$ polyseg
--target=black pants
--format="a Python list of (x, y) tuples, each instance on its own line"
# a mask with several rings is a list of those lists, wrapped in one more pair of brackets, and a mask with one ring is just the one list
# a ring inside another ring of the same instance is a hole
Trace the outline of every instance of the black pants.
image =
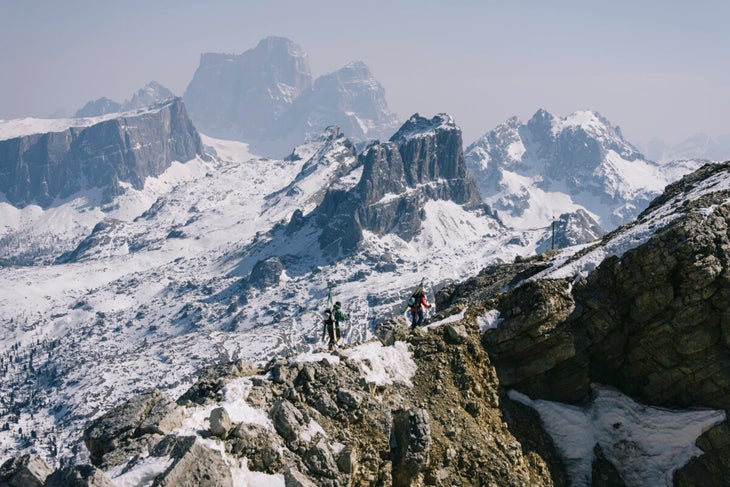
[(423, 322), (424, 318), (424, 313), (423, 309), (416, 310), (412, 309), (411, 310), (411, 315), (412, 321), (411, 328), (413, 328), (421, 326)]

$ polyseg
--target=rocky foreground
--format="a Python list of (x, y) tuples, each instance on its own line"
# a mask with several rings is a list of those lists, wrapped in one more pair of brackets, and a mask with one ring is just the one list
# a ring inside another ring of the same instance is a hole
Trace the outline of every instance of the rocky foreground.
[[(394, 486), (427, 485), (481, 486), (640, 485), (616, 459), (615, 450), (623, 448), (626, 457), (641, 455), (636, 443), (593, 447), (589, 481), (575, 479), (537, 411), (511, 398), (513, 389), (534, 398), (583, 405), (592, 398), (592, 383), (606, 384), (648, 405), (679, 409), (714, 408), (720, 416), (696, 439), (697, 455), (666, 473), (666, 486), (726, 485), (730, 467), (730, 430), (723, 414), (730, 406), (730, 222), (729, 198), (730, 162), (707, 167), (671, 186), (635, 223), (606, 236), (602, 241), (568, 258), (548, 255), (487, 268), (469, 281), (445, 287), (436, 297), (439, 312), (428, 327), (410, 333), (405, 322), (393, 319), (376, 327), (379, 340), (333, 353), (276, 359), (261, 369), (243, 361), (204, 369), (195, 385), (174, 402), (156, 390), (146, 391), (92, 421), (83, 433), (90, 464), (51, 469), (42, 459), (30, 455), (9, 460), (0, 469), (0, 485), (173, 485)], [(642, 225), (655, 228), (645, 243), (603, 259), (592, 272), (551, 272), (579, 263)]]

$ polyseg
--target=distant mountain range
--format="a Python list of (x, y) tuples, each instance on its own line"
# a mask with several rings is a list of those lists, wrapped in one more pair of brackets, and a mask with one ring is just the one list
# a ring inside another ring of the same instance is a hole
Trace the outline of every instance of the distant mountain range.
[(388, 109), (384, 90), (363, 62), (353, 62), (336, 71), (312, 80), (308, 57), (302, 48), (288, 39), (276, 37), (264, 38), (255, 48), (238, 55), (205, 53), (201, 57), (200, 64), (184, 95), (184, 99), (193, 120), (200, 131), (213, 137), (247, 142), (255, 153), (283, 157), (296, 146), (321, 133), (329, 125), (338, 125), (346, 136), (355, 143), (376, 139), (386, 140), (399, 126), (398, 118)]
[(624, 138), (620, 130), (596, 112), (586, 111), (576, 112), (566, 117), (558, 118), (544, 110), (538, 110), (528, 122), (524, 124), (514, 116), (465, 149), (467, 165), (477, 182), (481, 196), (497, 213), (504, 222), (517, 228), (543, 227), (559, 215), (583, 211), (583, 220), (589, 218), (606, 230), (610, 230), (635, 218), (666, 185), (700, 166), (703, 162), (692, 160), (660, 164), (649, 160)]
[(698, 134), (684, 140), (680, 143), (675, 145), (670, 145), (659, 139), (653, 139), (647, 143), (640, 146), (643, 152), (648, 159), (663, 163), (677, 160), (698, 159), (716, 161), (721, 161), (730, 160), (730, 134), (723, 135), (716, 137), (710, 137), (704, 134)]
[(142, 108), (159, 103), (175, 96), (170, 90), (155, 81), (152, 81), (134, 93), (130, 99), (120, 103), (104, 97), (98, 99), (87, 103), (74, 114), (74, 118), (94, 117)]

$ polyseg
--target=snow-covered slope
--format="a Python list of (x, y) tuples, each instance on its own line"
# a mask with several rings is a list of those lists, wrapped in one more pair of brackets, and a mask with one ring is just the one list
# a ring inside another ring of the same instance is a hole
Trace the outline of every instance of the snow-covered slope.
[(544, 110), (538, 110), (526, 124), (513, 117), (467, 148), (465, 155), (469, 169), (475, 176), (482, 198), (496, 210), (504, 222), (517, 228), (532, 228), (548, 225), (553, 218), (561, 214), (585, 210), (607, 231), (636, 217), (666, 185), (700, 166), (700, 161), (688, 161), (666, 164), (658, 164), (645, 159), (643, 155), (624, 139), (619, 129), (595, 112), (580, 111), (559, 119)]
[[(203, 137), (203, 143), (216, 158), (174, 165), (159, 178), (150, 178), (144, 189), (129, 191), (116, 201), (117, 210), (105, 213), (84, 197), (50, 209), (3, 210), (24, 223), (29, 241), (44, 237), (41, 226), (54, 235), (78, 235), (85, 228), (88, 236), (54, 265), (0, 268), (0, 313), (6, 321), (0, 330), (0, 367), (3, 383), (14, 395), (0, 399), (0, 423), (10, 426), (0, 433), (0, 460), (27, 447), (45, 456), (83, 457), (85, 451), (73, 445), (86, 421), (131, 394), (151, 386), (162, 387), (173, 398), (185, 390), (201, 365), (240, 357), (260, 363), (280, 354), (311, 351), (320, 347), (321, 326), (319, 314), (329, 283), (351, 317), (345, 332), (346, 344), (372, 337), (372, 324), (402, 310), (405, 294), (425, 276), (430, 294), (443, 282), (468, 276), (491, 260), (512, 260), (516, 255), (533, 251), (541, 233), (504, 233), (490, 216), (434, 195), (423, 203), (420, 231), (410, 239), (365, 230), (355, 252), (325, 257), (318, 240), (323, 228), (311, 217), (326, 190), (354, 191), (364, 173), (351, 144), (334, 129), (310, 144), (297, 148), (287, 161), (252, 157), (245, 144)], [(252, 274), (257, 261), (273, 256), (281, 260), (283, 272), (256, 280)], [(434, 175), (429, 187), (439, 187), (441, 180)]]

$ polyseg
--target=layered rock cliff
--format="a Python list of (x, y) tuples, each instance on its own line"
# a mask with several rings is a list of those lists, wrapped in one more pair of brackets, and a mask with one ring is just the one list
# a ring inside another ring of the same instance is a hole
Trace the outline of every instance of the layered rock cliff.
[(0, 172), (5, 175), (0, 182), (0, 190), (14, 207), (22, 207), (34, 203), (44, 207), (51, 205), (57, 198), (62, 199), (80, 191), (97, 188), (104, 190), (107, 202), (122, 189), (123, 182), (141, 190), (147, 177), (160, 175), (175, 161), (185, 162), (205, 153), (200, 138), (188, 117), (181, 99), (177, 98), (160, 105), (134, 112), (128, 112), (115, 118), (104, 118), (81, 127), (71, 126), (62, 131), (19, 136), (0, 141)]
[[(347, 190), (336, 188), (329, 191), (314, 215), (324, 229), (319, 243), (323, 247), (335, 245), (344, 250), (351, 250), (360, 241), (363, 229), (379, 234), (393, 233), (406, 240), (412, 239), (419, 230), (425, 215), (423, 210), (425, 202), (432, 200), (448, 200), (473, 210), (482, 205), (476, 187), (467, 171), (462, 152), (461, 131), (448, 115), (440, 114), (429, 120), (417, 114), (408, 120), (388, 142), (371, 144), (358, 156), (363, 167), (361, 178), (356, 186)], [(344, 234), (347, 238), (337, 237)]]

